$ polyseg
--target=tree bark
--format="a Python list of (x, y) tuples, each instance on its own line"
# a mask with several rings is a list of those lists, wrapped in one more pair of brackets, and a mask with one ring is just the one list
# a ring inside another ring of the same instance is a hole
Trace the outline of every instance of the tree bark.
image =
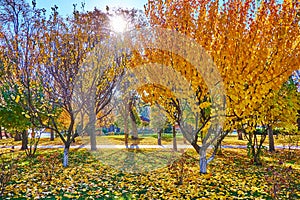
[(124, 134), (124, 138), (125, 142), (124, 140), (126, 148), (128, 147), (128, 135), (129, 137), (128, 132), (125, 132)]
[(243, 131), (241, 130), (237, 130), (238, 136), (238, 140), (243, 140)]
[(206, 174), (207, 172), (207, 164), (206, 153), (206, 149), (202, 147), (200, 150), (200, 174)]
[[(136, 117), (137, 117), (139, 116), (135, 116), (133, 108), (134, 108), (135, 104), (135, 100), (133, 99), (131, 99), (128, 104), (128, 110), (130, 115), (130, 119), (132, 126), (132, 138), (134, 139), (138, 139), (137, 121)], [(132, 98), (134, 98), (133, 96)]]
[(15, 133), (14, 141), (21, 141), (22, 140), (21, 135), (17, 130)]
[(28, 137), (27, 130), (23, 130), (21, 135), (22, 139), (22, 143), (21, 150), (29, 149), (28, 148)]
[(50, 133), (50, 141), (54, 141), (54, 132), (51, 128)]
[(97, 149), (96, 139), (95, 128), (96, 119), (96, 115), (94, 111), (94, 109), (91, 109), (89, 113), (89, 125), (88, 129), (90, 137), (91, 151), (96, 151)]
[(128, 127), (128, 120), (129, 110), (128, 106), (129, 108), (127, 97), (125, 101), (125, 105), (124, 120), (124, 128), (125, 144), (126, 148), (128, 145), (128, 138), (129, 134)]
[(298, 131), (300, 131), (300, 110), (298, 110), (298, 116), (297, 121)]
[(200, 146), (196, 143), (198, 142), (192, 142), (191, 144), (198, 154), (199, 152), (200, 154)]
[(138, 139), (138, 134), (137, 125), (134, 119), (131, 118), (132, 130), (132, 138), (134, 139)]
[(4, 134), (7, 140), (8, 137), (9, 139), (10, 137), (5, 129), (4, 130)]
[(274, 138), (272, 126), (270, 125), (268, 126), (268, 130), (269, 144), (269, 151), (271, 152), (275, 152)]
[(253, 160), (254, 164), (258, 166), (262, 165), (261, 161), (259, 157), (259, 155), (260, 154), (256, 153), (255, 152)]
[(158, 140), (157, 141), (158, 145), (162, 145), (162, 141), (161, 141), (163, 129), (160, 129), (158, 132)]
[(177, 151), (177, 146), (176, 133), (175, 125), (172, 126), (173, 140), (173, 150), (176, 151)]
[(63, 166), (65, 167), (69, 166), (68, 165), (69, 151), (70, 145), (71, 144), (65, 144), (64, 152), (63, 157)]

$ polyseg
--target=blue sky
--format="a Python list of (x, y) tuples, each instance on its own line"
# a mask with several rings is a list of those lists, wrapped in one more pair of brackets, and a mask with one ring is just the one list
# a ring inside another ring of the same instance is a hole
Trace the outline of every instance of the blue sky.
[[(110, 7), (114, 7), (133, 8), (142, 9), (143, 11), (143, 7), (147, 2), (147, 0), (36, 0), (38, 9), (39, 8), (45, 8), (49, 13), (53, 5), (57, 5), (59, 9), (58, 10), (61, 15), (68, 15), (72, 14), (73, 8), (73, 4), (77, 4), (77, 9), (80, 9), (81, 5), (81, 2), (85, 2), (85, 10), (93, 10), (95, 6), (96, 7), (101, 10), (105, 11), (106, 5)], [(31, 0), (27, 0), (27, 2), (31, 3)]]

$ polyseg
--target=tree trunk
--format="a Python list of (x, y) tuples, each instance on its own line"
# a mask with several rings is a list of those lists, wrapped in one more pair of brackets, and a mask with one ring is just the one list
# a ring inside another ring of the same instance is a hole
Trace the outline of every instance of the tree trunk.
[(54, 136), (54, 132), (51, 128), (50, 133), (50, 141), (54, 141), (55, 137)]
[(92, 151), (96, 151), (97, 149), (96, 137), (95, 130), (95, 124), (93, 124), (91, 128), (92, 129), (90, 135), (91, 150)]
[(173, 150), (176, 151), (177, 151), (177, 146), (176, 133), (175, 125), (172, 126), (173, 140)]
[(300, 131), (300, 110), (298, 110), (298, 116), (297, 121), (298, 131)]
[(200, 146), (196, 143), (198, 142), (192, 142), (191, 144), (198, 154), (199, 152), (200, 154)]
[(261, 165), (260, 157), (258, 156), (260, 156), (257, 148), (258, 144), (257, 141), (257, 137), (255, 133), (254, 136), (254, 141), (252, 145), (251, 143), (251, 148), (252, 152), (253, 160), (254, 165), (258, 165), (257, 166)]
[(16, 131), (14, 139), (14, 141), (21, 141), (22, 140), (21, 135), (18, 131)]
[(10, 138), (5, 128), (4, 130), (4, 134), (7, 140), (7, 138)]
[(124, 128), (125, 144), (126, 148), (128, 145), (128, 138), (129, 134), (128, 127), (128, 120), (129, 110), (128, 105), (129, 107), (128, 102), (128, 101), (126, 98), (125, 105), (124, 120)]
[(206, 153), (206, 149), (202, 147), (200, 150), (200, 174), (206, 174), (207, 172), (207, 164)]
[(2, 139), (2, 127), (0, 125), (0, 139)]
[(253, 159), (254, 164), (258, 166), (262, 165), (261, 161), (259, 157), (258, 153), (255, 153)]
[(63, 166), (66, 167), (68, 166), (68, 162), (69, 152), (70, 144), (65, 144), (64, 152), (63, 157)]
[(139, 117), (134, 114), (134, 109), (133, 109), (135, 105), (135, 101), (133, 96), (132, 99), (129, 101), (128, 106), (129, 116), (130, 114), (130, 119), (132, 126), (132, 138), (134, 139), (138, 139), (137, 121), (136, 117)]
[(238, 136), (238, 140), (243, 140), (243, 131), (241, 130), (237, 130)]
[(132, 138), (134, 139), (138, 139), (138, 134), (137, 125), (133, 119), (131, 117), (132, 131)]
[(90, 137), (91, 151), (96, 151), (97, 149), (96, 138), (95, 127), (96, 119), (96, 115), (94, 111), (94, 109), (91, 109), (89, 113), (89, 125), (88, 129)]
[(272, 126), (270, 125), (268, 126), (268, 130), (269, 144), (269, 151), (271, 152), (275, 152), (274, 138)]
[[(87, 106), (88, 110), (88, 114), (89, 120), (87, 126), (87, 130), (88, 134), (90, 137), (90, 141), (91, 151), (95, 151), (97, 150), (96, 137), (96, 129), (95, 127), (97, 115), (96, 117), (96, 89), (94, 85), (91, 89), (91, 92)], [(80, 117), (83, 118), (83, 116)]]
[(160, 129), (158, 132), (158, 140), (157, 141), (158, 145), (162, 145), (162, 142), (161, 141), (163, 129)]
[(124, 133), (125, 139), (124, 137), (126, 149), (128, 146), (128, 135), (129, 137), (128, 132), (126, 132)]
[(29, 149), (28, 148), (28, 137), (27, 130), (23, 130), (22, 133), (22, 145), (21, 150)]

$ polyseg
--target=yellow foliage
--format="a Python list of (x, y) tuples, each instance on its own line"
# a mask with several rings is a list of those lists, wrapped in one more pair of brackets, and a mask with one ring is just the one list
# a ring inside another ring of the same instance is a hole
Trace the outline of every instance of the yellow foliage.
[(64, 130), (68, 128), (71, 121), (71, 119), (69, 114), (64, 108), (59, 115), (57, 120), (62, 129)]
[[(256, 4), (255, 0), (236, 0), (225, 2), (221, 9), (218, 1), (150, 1), (146, 9), (146, 13), (150, 20), (153, 27), (157, 25), (177, 31), (196, 40), (210, 55), (221, 74), (226, 87), (227, 102), (227, 115), (231, 116), (230, 121), (247, 120), (247, 125), (261, 123), (260, 115), (266, 114), (263, 110), (269, 109), (270, 104), (265, 104), (266, 100), (272, 97), (272, 91), (278, 90), (281, 86), (286, 81), (293, 71), (299, 69), (300, 63), (298, 56), (300, 49), (299, 40), (300, 30), (298, 13), (295, 2), (291, 3), (286, 1), (280, 6), (275, 1), (259, 4), (257, 11), (251, 11), (251, 5)], [(188, 80), (192, 80), (192, 86), (195, 90), (199, 85), (203, 90), (203, 97), (208, 96), (206, 87), (203, 81), (196, 74), (192, 66), (177, 55), (159, 50), (155, 50), (154, 52), (148, 51), (145, 58), (135, 55), (137, 59), (136, 62), (162, 62), (166, 65), (170, 66), (177, 70)], [(230, 128), (236, 127), (236, 123), (231, 123)]]

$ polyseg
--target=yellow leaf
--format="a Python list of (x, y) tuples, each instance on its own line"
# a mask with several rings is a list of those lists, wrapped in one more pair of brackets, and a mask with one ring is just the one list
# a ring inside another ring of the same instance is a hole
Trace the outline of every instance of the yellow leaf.
[(20, 96), (18, 94), (15, 100), (15, 101), (17, 104), (20, 100)]

